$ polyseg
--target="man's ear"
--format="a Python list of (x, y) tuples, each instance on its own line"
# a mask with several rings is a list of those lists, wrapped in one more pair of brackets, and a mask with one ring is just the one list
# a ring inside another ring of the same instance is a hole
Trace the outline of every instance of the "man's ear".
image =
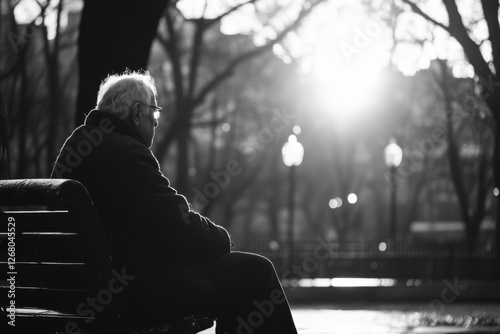
[(129, 115), (129, 116), (131, 123), (137, 126), (139, 125), (140, 121), (139, 115), (140, 113), (140, 104), (138, 103), (134, 103), (131, 108)]

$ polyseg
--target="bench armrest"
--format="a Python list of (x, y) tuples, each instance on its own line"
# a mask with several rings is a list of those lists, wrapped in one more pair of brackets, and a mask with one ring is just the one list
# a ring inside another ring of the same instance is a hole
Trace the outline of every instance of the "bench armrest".
[(80, 207), (87, 208), (92, 205), (88, 192), (82, 184), (76, 180), (64, 179), (15, 179), (11, 180), (0, 180), (0, 205), (33, 205), (63, 207), (71, 207), (77, 204)]

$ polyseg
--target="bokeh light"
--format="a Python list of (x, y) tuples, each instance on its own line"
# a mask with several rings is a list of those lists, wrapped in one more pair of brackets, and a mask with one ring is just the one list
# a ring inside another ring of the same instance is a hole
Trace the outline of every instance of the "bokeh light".
[(269, 248), (274, 251), (278, 251), (280, 249), (280, 245), (278, 241), (274, 240), (270, 240), (272, 241), (269, 241)]
[(293, 133), (296, 135), (300, 135), (301, 133), (301, 127), (297, 125), (296, 124), (293, 128)]
[(383, 252), (387, 250), (387, 244), (385, 242), (381, 242), (380, 244), (379, 242), (379, 251)]
[(223, 132), (227, 132), (226, 133), (230, 131), (231, 130), (231, 126), (230, 124), (226, 122), (227, 123), (223, 123), (221, 127)]
[(343, 202), (341, 198), (339, 197), (335, 197), (337, 198), (330, 199), (329, 202), (329, 207), (332, 209), (340, 208), (342, 206)]
[(349, 194), (347, 199), (350, 204), (354, 204), (356, 203), (358, 199), (356, 194), (355, 193), (351, 193)]

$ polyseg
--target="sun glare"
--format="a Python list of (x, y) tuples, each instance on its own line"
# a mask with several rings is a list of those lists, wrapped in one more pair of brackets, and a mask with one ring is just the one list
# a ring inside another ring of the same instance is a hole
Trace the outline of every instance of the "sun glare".
[(323, 77), (319, 80), (317, 89), (321, 106), (329, 112), (342, 113), (351, 113), (363, 111), (372, 103), (375, 96), (376, 96), (377, 84), (380, 72), (380, 68), (367, 63), (354, 67), (345, 67), (331, 68), (325, 72), (330, 73), (328, 77)]
[(388, 62), (388, 49), (385, 37), (386, 31), (383, 23), (366, 16), (361, 12), (354, 17), (346, 15), (338, 16), (332, 23), (325, 27), (320, 39), (315, 58), (313, 70), (318, 79), (315, 88), (321, 108), (330, 114), (337, 114), (343, 117), (361, 116), (360, 114), (365, 111), (374, 103), (380, 83), (382, 69)]

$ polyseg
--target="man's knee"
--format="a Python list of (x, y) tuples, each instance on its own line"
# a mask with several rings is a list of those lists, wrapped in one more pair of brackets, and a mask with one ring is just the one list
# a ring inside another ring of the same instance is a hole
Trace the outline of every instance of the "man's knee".
[(259, 278), (272, 276), (276, 276), (275, 268), (271, 261), (267, 258), (263, 256), (257, 254), (242, 252), (234, 252), (229, 256), (231, 259), (231, 265), (233, 274), (238, 273), (247, 280), (249, 281), (249, 283)]
[(252, 254), (253, 256), (252, 260), (254, 265), (257, 269), (259, 273), (268, 273), (270, 272), (275, 273), (275, 268), (272, 262), (266, 257), (256, 254)]

